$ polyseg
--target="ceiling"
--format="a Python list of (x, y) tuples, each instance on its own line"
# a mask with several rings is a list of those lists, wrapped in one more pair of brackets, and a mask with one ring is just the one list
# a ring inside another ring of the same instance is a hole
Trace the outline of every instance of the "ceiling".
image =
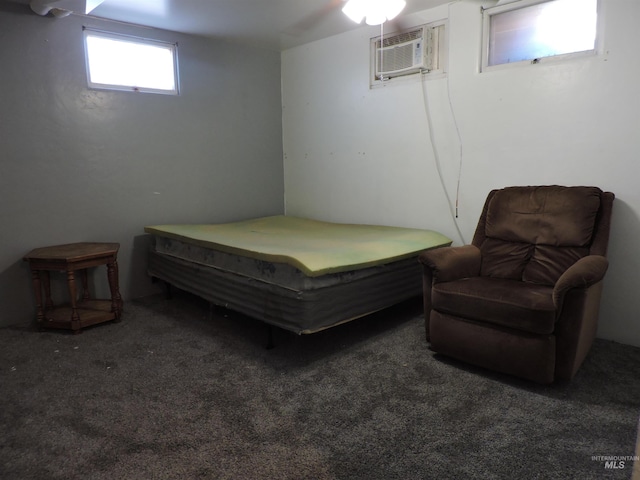
[[(359, 27), (341, 12), (345, 0), (106, 0), (91, 12), (93, 16), (180, 32), (230, 40), (277, 50), (282, 50), (351, 30)], [(449, 3), (452, 0), (407, 0), (407, 5), (401, 16)], [(29, 5), (29, 0), (12, 0), (18, 3)], [(64, 0), (51, 0), (48, 4), (52, 6)], [(61, 18), (56, 21), (65, 21)]]

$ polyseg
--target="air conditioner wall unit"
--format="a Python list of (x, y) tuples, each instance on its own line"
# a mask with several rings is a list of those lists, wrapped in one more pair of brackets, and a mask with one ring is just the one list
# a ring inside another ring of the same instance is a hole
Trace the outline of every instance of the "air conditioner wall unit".
[(425, 29), (421, 26), (420, 28), (388, 37), (377, 41), (375, 47), (375, 75), (378, 79), (414, 73), (429, 69), (427, 50), (425, 43)]
[(403, 77), (407, 79), (418, 74), (440, 75), (446, 72), (447, 43), (446, 38), (446, 19), (422, 25), (383, 37), (376, 37), (371, 39), (370, 59), (370, 88), (381, 86), (391, 79)]

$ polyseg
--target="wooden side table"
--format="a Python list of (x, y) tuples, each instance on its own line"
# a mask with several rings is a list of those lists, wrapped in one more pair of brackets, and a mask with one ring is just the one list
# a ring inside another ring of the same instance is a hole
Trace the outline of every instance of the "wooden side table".
[[(117, 256), (119, 243), (75, 243), (70, 244), (37, 248), (25, 255), (24, 260), (29, 262), (35, 294), (37, 311), (37, 321), (39, 328), (54, 328), (69, 329), (78, 334), (82, 328), (112, 320), (119, 321), (122, 311), (122, 299), (119, 291)], [(92, 299), (88, 287), (87, 268), (106, 265), (111, 296), (109, 300)], [(66, 271), (70, 300), (69, 304), (54, 306), (51, 296), (49, 271)], [(75, 273), (80, 269), (82, 285), (82, 297), (78, 299)], [(43, 288), (45, 293), (45, 301), (43, 306), (42, 295)]]

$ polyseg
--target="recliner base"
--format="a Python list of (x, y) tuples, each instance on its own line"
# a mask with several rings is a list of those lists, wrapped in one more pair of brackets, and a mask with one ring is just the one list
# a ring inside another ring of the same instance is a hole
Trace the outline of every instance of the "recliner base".
[(430, 317), (429, 328), (431, 347), (434, 351), (471, 364), (545, 384), (554, 382), (556, 342), (554, 335), (537, 335), (494, 326), (488, 327), (479, 323), (465, 320), (432, 310)]

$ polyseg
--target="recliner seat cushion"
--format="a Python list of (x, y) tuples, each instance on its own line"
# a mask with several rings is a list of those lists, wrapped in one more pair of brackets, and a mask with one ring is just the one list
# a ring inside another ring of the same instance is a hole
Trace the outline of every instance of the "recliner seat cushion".
[(553, 287), (500, 278), (473, 277), (449, 282), (435, 283), (432, 288), (432, 309), (450, 315), (498, 325), (535, 334), (549, 334), (554, 331), (556, 312), (552, 297)]

